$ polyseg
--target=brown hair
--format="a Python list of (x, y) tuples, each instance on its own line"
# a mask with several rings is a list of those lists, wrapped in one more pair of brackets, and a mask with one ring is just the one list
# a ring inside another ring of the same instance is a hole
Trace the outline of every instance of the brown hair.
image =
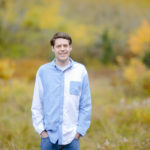
[(71, 35), (69, 35), (66, 33), (61, 32), (57, 32), (57, 33), (53, 35), (52, 39), (50, 41), (51, 46), (55, 47), (54, 46), (55, 44), (55, 40), (59, 38), (67, 39), (69, 41), (69, 45), (73, 44), (72, 43), (72, 40), (70, 36)]

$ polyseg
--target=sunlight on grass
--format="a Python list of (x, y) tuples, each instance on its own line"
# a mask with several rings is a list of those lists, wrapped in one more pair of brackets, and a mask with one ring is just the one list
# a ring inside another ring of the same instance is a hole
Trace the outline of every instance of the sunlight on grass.
[[(133, 98), (125, 97), (120, 87), (112, 85), (112, 78), (105, 77), (100, 75), (95, 78), (92, 74), (89, 75), (92, 95), (92, 119), (90, 128), (87, 134), (84, 138), (81, 138), (81, 150), (98, 150), (96, 149), (104, 150), (142, 150), (140, 149), (149, 150), (150, 148), (150, 134), (149, 136), (150, 128), (150, 111), (149, 107), (150, 103), (150, 99)], [(0, 112), (1, 115), (0, 120), (1, 124), (0, 131), (1, 134), (0, 139), (0, 149), (21, 150), (36, 150), (40, 149), (40, 138), (32, 126), (31, 113), (30, 109), (31, 107), (34, 82), (30, 82), (26, 80), (13, 79), (9, 81), (0, 81), (0, 103), (1, 107)]]

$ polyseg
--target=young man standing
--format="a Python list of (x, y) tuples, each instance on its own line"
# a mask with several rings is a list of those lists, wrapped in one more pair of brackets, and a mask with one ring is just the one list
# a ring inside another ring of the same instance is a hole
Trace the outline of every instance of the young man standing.
[(84, 136), (90, 124), (91, 110), (91, 100), (89, 84), (87, 71), (83, 65), (78, 63), (74, 61), (69, 57), (72, 49), (72, 40), (70, 36), (66, 33), (58, 32), (52, 38), (50, 42), (53, 51), (55, 55), (55, 59), (51, 62), (43, 65), (39, 68), (36, 75), (36, 79), (31, 110), (32, 112), (32, 117), (33, 125), (36, 131), (40, 134), (41, 138), (41, 150), (80, 150), (80, 145), (79, 140), (80, 136)]

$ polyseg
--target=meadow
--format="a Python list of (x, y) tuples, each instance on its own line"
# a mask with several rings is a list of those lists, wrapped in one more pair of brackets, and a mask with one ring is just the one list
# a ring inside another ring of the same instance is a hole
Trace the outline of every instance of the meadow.
[(68, 33), (73, 38), (73, 49), (71, 56), (73, 59), (86, 65), (88, 69), (89, 75), (92, 98), (92, 110), (91, 125), (85, 137), (80, 139), (81, 146), (81, 150), (150, 150), (150, 14), (150, 0), (126, 0), (128, 1), (112, 0), (107, 1), (103, 0), (66, 0), (62, 1), (58, 0), (29, 0), (25, 1), (16, 0), (10, 1), (0, 0), (0, 150), (40, 150), (40, 137), (35, 131), (32, 125), (31, 110), (32, 98), (34, 86), (35, 75), (37, 70), (40, 65), (54, 58), (54, 54), (51, 52), (49, 42), (53, 34), (60, 31)]
[[(89, 70), (89, 74), (90, 84), (92, 96), (92, 112), (91, 125), (85, 137), (80, 139), (81, 150), (143, 150), (150, 150), (150, 111), (149, 107), (150, 103), (150, 98), (145, 98), (137, 96), (126, 96), (123, 89), (121, 84), (115, 84), (114, 79), (120, 80), (117, 76), (116, 71), (114, 71), (107, 69), (100, 71), (96, 72), (92, 70)], [(0, 150), (40, 150), (40, 137), (35, 131), (32, 125), (31, 110), (32, 97), (34, 85), (34, 80), (26, 80), (22, 78), (15, 78), (8, 80), (0, 80), (0, 107), (1, 105), (0, 114)]]

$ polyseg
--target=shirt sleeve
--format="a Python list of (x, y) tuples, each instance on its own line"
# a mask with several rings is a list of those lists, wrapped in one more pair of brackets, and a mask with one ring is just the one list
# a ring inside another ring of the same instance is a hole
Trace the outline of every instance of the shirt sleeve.
[(43, 89), (42, 83), (38, 72), (37, 71), (36, 77), (34, 90), (33, 95), (33, 99), (31, 108), (32, 116), (32, 122), (35, 129), (38, 133), (39, 134), (44, 130), (43, 117), (42, 101)]
[(81, 136), (83, 136), (87, 133), (86, 132), (90, 125), (91, 113), (91, 97), (89, 83), (88, 76), (87, 72), (85, 76), (84, 74), (82, 86), (82, 91), (80, 100), (79, 109), (79, 116), (78, 121), (77, 132), (81, 134)]

